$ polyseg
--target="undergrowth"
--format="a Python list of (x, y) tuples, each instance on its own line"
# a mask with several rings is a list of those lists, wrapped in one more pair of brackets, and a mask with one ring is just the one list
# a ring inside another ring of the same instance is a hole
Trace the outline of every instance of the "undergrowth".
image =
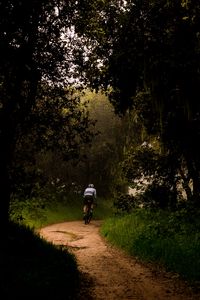
[(162, 210), (156, 211), (144, 209), (139, 209), (131, 214), (115, 217), (105, 221), (101, 230), (101, 232), (109, 241), (125, 250), (130, 254), (136, 256), (144, 261), (155, 262), (166, 268), (167, 270), (179, 273), (184, 278), (192, 282), (200, 280), (200, 221), (198, 213), (192, 216), (191, 214), (184, 209), (173, 213), (170, 213)]
[[(81, 282), (80, 278), (81, 274), (79, 272), (76, 261), (75, 256), (68, 252), (67, 248), (55, 246), (41, 238), (37, 233), (37, 229), (47, 225), (67, 221), (82, 220), (83, 198), (79, 195), (74, 194), (58, 199), (54, 197), (47, 199), (34, 198), (25, 200), (15, 201), (11, 204), (10, 215), (10, 222), (8, 236), (8, 246), (0, 248), (0, 288), (3, 295), (5, 295), (5, 299), (49, 299), (58, 299), (73, 300), (77, 299)], [(103, 218), (107, 215), (111, 215), (111, 200), (98, 199), (98, 204), (94, 212), (94, 219)]]
[[(49, 198), (46, 200), (38, 198), (27, 199), (18, 201), (12, 201), (10, 211), (10, 216), (11, 220), (20, 224), (24, 224), (32, 228), (40, 228), (50, 224), (52, 224), (69, 221), (82, 220), (83, 216), (83, 199), (81, 195), (73, 194), (69, 194), (61, 199)], [(108, 217), (112, 216), (113, 212), (111, 199), (98, 198), (97, 203), (94, 209), (93, 219), (104, 219)]]
[[(10, 214), (10, 221), (8, 235), (8, 244), (3, 244), (0, 248), (0, 284), (1, 294), (7, 299), (58, 299), (73, 300), (77, 299), (82, 278), (77, 266), (76, 259), (67, 249), (61, 246), (59, 247), (47, 242), (36, 233), (38, 229), (47, 225), (67, 221), (82, 220), (83, 214), (83, 198), (79, 195), (71, 194), (59, 199), (53, 196), (48, 199), (35, 198), (22, 200), (16, 200), (11, 203)], [(103, 219), (107, 216), (112, 216), (112, 205), (110, 200), (104, 199), (98, 199), (98, 204), (95, 208), (94, 213), (94, 219)]]

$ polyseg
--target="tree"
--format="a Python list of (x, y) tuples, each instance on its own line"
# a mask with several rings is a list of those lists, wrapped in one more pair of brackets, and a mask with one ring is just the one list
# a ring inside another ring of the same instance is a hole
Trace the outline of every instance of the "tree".
[[(37, 105), (36, 102), (40, 101), (39, 92), (39, 87), (46, 85), (52, 86), (67, 85), (71, 72), (72, 53), (76, 43), (73, 46), (71, 26), (72, 15), (77, 13), (74, 1), (36, 0), (32, 0), (28, 1), (24, 0), (18, 2), (14, 0), (7, 1), (3, 0), (0, 4), (0, 92), (0, 166), (1, 198), (0, 221), (3, 227), (8, 221), (8, 212), (11, 190), (11, 170), (14, 160), (14, 155), (16, 151), (16, 143), (19, 147), (19, 138), (30, 114)], [(48, 90), (52, 93), (52, 87)]]
[[(50, 171), (48, 166), (50, 162), (46, 161), (46, 170), (49, 170), (49, 171), (49, 175), (58, 176), (63, 184), (67, 185), (69, 189), (78, 186), (79, 191), (83, 191), (85, 187), (91, 182), (94, 183), (96, 188), (97, 188), (99, 197), (112, 195), (118, 176), (119, 162), (122, 158), (125, 138), (123, 134), (124, 126), (124, 120), (115, 115), (113, 108), (105, 94), (92, 92), (87, 90), (81, 100), (84, 104), (85, 100), (88, 103), (86, 108), (88, 113), (89, 119), (95, 123), (90, 123), (88, 129), (93, 135), (88, 137), (92, 138), (86, 143), (79, 145), (80, 154), (79, 157), (69, 161), (61, 162), (58, 173), (56, 169)], [(45, 169), (45, 161), (43, 165)]]
[[(12, 190), (15, 198), (22, 197), (22, 199), (30, 196), (36, 185), (44, 186), (56, 179), (48, 175), (44, 170), (42, 160), (46, 159), (46, 166), (49, 162), (56, 170), (50, 174), (58, 173), (58, 170), (62, 170), (62, 164), (70, 160), (79, 158), (80, 154), (80, 150), (84, 143), (90, 143), (93, 137), (92, 127), (94, 123), (90, 120), (84, 103), (80, 101), (80, 96), (70, 88), (69, 90), (58, 87), (54, 88), (50, 86), (42, 86), (37, 100), (25, 122), (23, 128), (20, 128), (20, 134), (17, 141), (14, 156), (14, 161), (12, 165)], [(20, 190), (20, 196), (18, 193)]]
[[(97, 41), (92, 43), (93, 47), (85, 66), (96, 65), (89, 77), (92, 85), (111, 86), (110, 99), (118, 112), (123, 113), (129, 108), (139, 112), (149, 134), (154, 134), (159, 137), (162, 142), (162, 150), (179, 161), (178, 171), (187, 186), (191, 178), (193, 185), (193, 191), (189, 200), (200, 205), (200, 182), (199, 147), (198, 143), (200, 128), (200, 106), (197, 100), (200, 96), (199, 87), (199, 61), (199, 20), (200, 6), (198, 1), (171, 1), (166, 0), (158, 1), (139, 1), (125, 1), (122, 5), (121, 1), (106, 1), (104, 6), (98, 8), (98, 15), (93, 23), (93, 31), (87, 30), (88, 43), (92, 38)], [(81, 24), (83, 29), (88, 28), (87, 20), (83, 19)], [(102, 1), (98, 1), (98, 5), (102, 5)], [(91, 10), (94, 5), (91, 0)], [(97, 64), (99, 58), (102, 64)]]

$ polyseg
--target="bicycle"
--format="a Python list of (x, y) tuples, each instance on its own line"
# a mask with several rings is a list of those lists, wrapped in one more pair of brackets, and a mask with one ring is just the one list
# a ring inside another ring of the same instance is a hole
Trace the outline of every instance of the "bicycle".
[(92, 202), (90, 202), (88, 201), (86, 205), (86, 209), (85, 214), (83, 220), (84, 218), (84, 224), (89, 224), (92, 218), (93, 214), (92, 206)]

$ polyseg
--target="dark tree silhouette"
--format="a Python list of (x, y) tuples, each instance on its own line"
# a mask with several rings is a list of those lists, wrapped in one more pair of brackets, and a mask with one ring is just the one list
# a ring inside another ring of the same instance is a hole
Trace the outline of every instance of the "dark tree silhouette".
[[(193, 185), (193, 190), (190, 199), (195, 205), (200, 204), (200, 147), (198, 142), (200, 133), (200, 107), (199, 103), (200, 93), (199, 87), (200, 81), (200, 44), (199, 25), (200, 5), (198, 1), (168, 1), (164, 0), (158, 1), (137, 1), (106, 1), (104, 7), (100, 6), (101, 0), (96, 3), (96, 15), (93, 10), (94, 6), (93, 1), (89, 1), (91, 11), (88, 17), (94, 21), (88, 23), (87, 14), (83, 15), (82, 19), (77, 21), (81, 26), (81, 30), (77, 25), (77, 29), (81, 33), (86, 29), (88, 40), (93, 39), (97, 41), (93, 45), (93, 50), (89, 54), (90, 59), (85, 62), (86, 72), (90, 69), (88, 78), (94, 87), (102, 86), (111, 87), (109, 96), (118, 113), (125, 113), (127, 109), (134, 109), (145, 125), (148, 133), (158, 136), (162, 143), (164, 152), (175, 158), (179, 163), (177, 171), (187, 187), (191, 178)], [(98, 65), (98, 59), (102, 61)], [(93, 68), (91, 73), (90, 64)]]
[[(39, 98), (40, 86), (46, 86), (46, 96), (48, 90), (50, 95), (49, 99), (62, 96), (67, 101), (65, 92), (60, 88), (54, 89), (53, 86), (57, 87), (67, 85), (71, 75), (72, 53), (76, 47), (76, 42), (72, 41), (72, 34), (71, 27), (72, 13), (77, 13), (74, 7), (74, 1), (36, 0), (32, 0), (28, 1), (24, 0), (18, 2), (14, 0), (6, 1), (0, 1), (0, 145), (0, 173), (1, 191), (0, 214), (0, 221), (3, 226), (8, 222), (8, 212), (11, 190), (12, 175), (11, 171), (14, 161), (14, 156), (20, 135), (27, 134), (26, 126), (30, 125), (30, 116), (34, 111), (39, 113), (36, 102), (41, 101), (41, 97)], [(77, 125), (75, 132), (80, 132), (84, 130), (83, 122), (81, 120), (79, 129)], [(60, 101), (54, 101), (55, 111), (59, 109)], [(56, 127), (56, 119), (53, 124), (49, 119), (50, 125), (46, 121), (46, 126), (52, 126)], [(72, 110), (76, 115), (75, 117), (77, 121), (82, 117)], [(74, 145), (72, 133), (71, 135), (71, 149)], [(67, 116), (64, 117), (66, 122)]]

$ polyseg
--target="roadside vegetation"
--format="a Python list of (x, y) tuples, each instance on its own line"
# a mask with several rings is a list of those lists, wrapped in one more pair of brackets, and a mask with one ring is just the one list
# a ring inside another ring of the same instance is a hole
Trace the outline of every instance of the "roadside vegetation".
[[(69, 194), (62, 199), (55, 201), (55, 198), (50, 198), (48, 203), (39, 199), (26, 200), (18, 202), (14, 201), (11, 206), (11, 210), (10, 217), (12, 221), (20, 225), (24, 225), (34, 230), (38, 229), (45, 226), (61, 222), (71, 221), (82, 220), (83, 216), (83, 200), (82, 195), (73, 194)], [(98, 198), (97, 203), (95, 206), (93, 214), (93, 219), (99, 219), (101, 220), (113, 216), (113, 203), (111, 198)]]
[[(200, 4), (198, 0), (111, 1), (89, 0), (80, 5), (81, 1), (29, 0), (0, 2), (0, 149), (0, 177), (1, 187), (0, 222), (3, 234), (0, 257), (1, 261), (2, 288), (8, 293), (24, 294), (27, 286), (30, 291), (35, 289), (28, 284), (35, 284), (42, 293), (51, 292), (50, 266), (57, 261), (59, 266), (64, 255), (77, 273), (75, 259), (62, 249), (52, 250), (52, 246), (44, 244), (35, 235), (35, 230), (48, 224), (70, 220), (82, 220), (81, 192), (89, 182), (95, 185), (99, 199), (94, 218), (109, 218), (107, 204), (112, 211), (111, 203), (100, 199), (113, 198), (116, 207), (121, 214), (105, 222), (102, 232), (109, 240), (142, 259), (158, 262), (171, 270), (176, 271), (189, 280), (199, 280), (199, 248), (200, 171), (200, 88), (200, 37), (199, 26)], [(55, 250), (56, 256), (41, 267), (37, 249), (43, 246), (51, 254)], [(142, 197), (127, 198), (127, 186), (141, 192)], [(7, 287), (4, 271), (13, 272), (13, 278)], [(8, 230), (9, 234), (8, 252), (3, 239)], [(28, 256), (34, 248), (37, 257)], [(9, 259), (13, 266), (7, 268), (5, 264)], [(10, 255), (8, 260), (3, 251)], [(146, 209), (137, 210), (141, 205)], [(37, 264), (38, 276), (34, 268)]]
[(200, 280), (200, 217), (200, 213), (196, 213), (182, 209), (176, 212), (172, 212), (152, 209), (143, 209), (136, 209), (129, 214), (122, 214), (105, 221), (101, 230), (102, 235), (108, 239), (113, 244), (125, 250), (131, 255), (135, 256), (140, 260), (155, 263), (169, 271), (175, 272), (188, 281), (192, 283), (199, 282)]
[[(115, 183), (114, 179), (115, 167), (118, 156), (114, 157), (116, 136), (119, 129), (115, 128), (115, 122), (120, 127), (119, 119), (115, 116), (109, 103), (105, 96), (99, 95), (88, 94), (88, 100), (90, 104), (90, 110), (96, 120), (96, 129), (99, 133), (96, 137), (91, 151), (90, 139), (83, 148), (79, 158), (68, 159), (58, 148), (37, 153), (30, 151), (30, 148), (23, 147), (19, 158), (19, 165), (12, 171), (19, 175), (14, 178), (13, 189), (9, 210), (9, 216), (10, 222), (8, 247), (11, 251), (7, 252), (6, 265), (2, 260), (1, 278), (2, 276), (1, 286), (8, 298), (13, 298), (13, 295), (19, 295), (22, 299), (30, 290), (34, 299), (37, 294), (51, 297), (58, 289), (57, 298), (61, 295), (65, 295), (65, 299), (74, 299), (80, 287), (81, 275), (78, 270), (75, 257), (68, 252), (67, 248), (58, 247), (41, 240), (37, 233), (40, 228), (55, 223), (78, 220), (82, 221), (83, 215), (83, 190), (90, 181), (94, 183), (98, 193), (97, 204), (94, 210), (93, 219), (103, 219), (112, 216), (112, 208), (113, 204), (111, 198), (106, 198), (105, 194), (110, 194), (109, 188), (113, 189)], [(101, 99), (103, 104), (95, 105), (95, 100)], [(10, 278), (3, 276), (7, 273), (13, 274)], [(90, 134), (94, 129), (91, 121), (90, 126)], [(114, 154), (111, 162), (108, 152)], [(89, 172), (88, 165), (93, 169), (93, 174)], [(108, 119), (110, 123), (110, 130), (107, 129)], [(109, 133), (112, 126), (112, 137)]]
[[(72, 300), (76, 299), (79, 292), (82, 278), (77, 266), (76, 258), (63, 246), (56, 246), (46, 241), (39, 236), (38, 229), (46, 225), (67, 221), (78, 220), (82, 220), (82, 199), (81, 195), (71, 194), (62, 198), (59, 191), (60, 199), (55, 200), (55, 195), (46, 203), (40, 199), (34, 199), (27, 201), (22, 201), (18, 202), (15, 200), (11, 206), (10, 220), (8, 234), (8, 248), (1, 248), (1, 252), (6, 250), (7, 256), (6, 261), (1, 254), (0, 262), (1, 268), (0, 275), (1, 281), (0, 285), (2, 293), (9, 299), (14, 297), (24, 299), (35, 299), (39, 296), (42, 298), (61, 298)], [(94, 219), (101, 219), (112, 215), (112, 205), (111, 200), (102, 199), (98, 199), (98, 203), (94, 213)]]

